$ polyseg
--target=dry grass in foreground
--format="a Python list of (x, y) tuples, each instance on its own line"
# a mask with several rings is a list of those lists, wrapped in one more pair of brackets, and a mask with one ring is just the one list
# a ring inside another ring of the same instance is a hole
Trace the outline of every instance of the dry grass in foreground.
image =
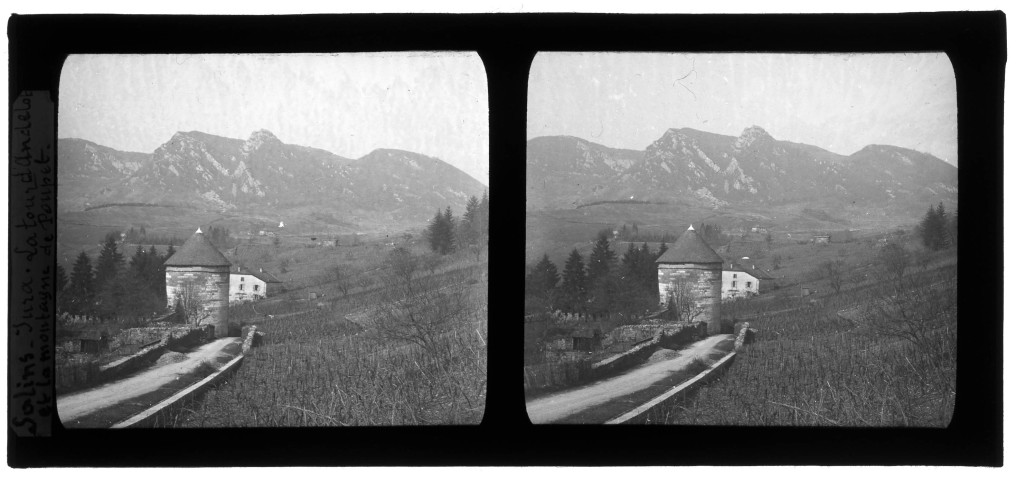
[[(956, 272), (954, 255), (952, 261), (932, 268), (911, 268), (885, 273), (876, 280), (845, 287), (840, 294), (794, 309), (750, 320), (760, 332), (755, 342), (744, 349), (723, 376), (700, 390), (692, 399), (659, 411), (649, 418), (650, 423), (726, 425), (839, 426), (883, 427), (894, 426), (947, 427), (955, 404), (956, 366)], [(852, 315), (841, 315), (846, 307), (853, 306)], [(762, 305), (760, 311), (777, 309)]]
[[(487, 355), (487, 305), (486, 262), (458, 270), (456, 274), (433, 275), (417, 267), (406, 273), (406, 265), (388, 258), (386, 282), (378, 289), (347, 300), (334, 302), (330, 308), (316, 309), (289, 316), (277, 311), (277, 319), (249, 318), (244, 323), (255, 323), (265, 335), (263, 344), (249, 352), (237, 374), (202, 398), (160, 418), (160, 426), (195, 427), (318, 426), (451, 424), (479, 424), (485, 408)], [(410, 334), (419, 330), (425, 340), (417, 342)], [(406, 322), (428, 322), (417, 330)], [(448, 298), (456, 300), (453, 311), (443, 301)], [(411, 281), (413, 300), (403, 287)], [(384, 306), (362, 310), (361, 305)], [(295, 312), (307, 306), (294, 304)]]

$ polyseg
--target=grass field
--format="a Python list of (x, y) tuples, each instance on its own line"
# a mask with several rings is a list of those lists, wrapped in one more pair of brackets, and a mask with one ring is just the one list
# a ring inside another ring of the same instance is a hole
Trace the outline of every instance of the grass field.
[(654, 411), (647, 423), (731, 425), (848, 426), (876, 427), (899, 426), (945, 427), (950, 423), (955, 402), (956, 368), (956, 250), (920, 254), (901, 279), (883, 275), (881, 265), (869, 265), (863, 256), (847, 272), (849, 280), (838, 295), (828, 287), (823, 294), (804, 298), (779, 293), (724, 306), (725, 313), (747, 321), (759, 332), (754, 342), (741, 351), (727, 372), (687, 401)]
[[(412, 229), (412, 224), (365, 213), (350, 212), (350, 219), (339, 219), (308, 207), (292, 207), (280, 213), (268, 213), (256, 211), (238, 211), (218, 212), (186, 207), (114, 206), (85, 211), (59, 212), (57, 258), (69, 270), (79, 252), (84, 251), (94, 258), (105, 235), (112, 231), (120, 232), (144, 226), (149, 234), (177, 238), (184, 242), (199, 226), (215, 225), (227, 229), (239, 240), (246, 241), (249, 237), (241, 232), (255, 232), (264, 225), (276, 226), (281, 221), (285, 221), (285, 228), (278, 231), (290, 245), (309, 243), (312, 236), (330, 239), (337, 237), (347, 237), (354, 232), (361, 232), (360, 239), (366, 242), (381, 241), (389, 237), (393, 239)], [(254, 238), (259, 241), (268, 242), (269, 238)]]
[[(234, 376), (200, 399), (160, 418), (159, 425), (184, 427), (475, 424), (481, 420), (485, 407), (487, 350), (487, 253), (462, 252), (439, 258), (427, 255), (421, 244), (405, 243), (417, 262), (409, 280), (414, 291), (407, 296), (402, 276), (393, 281), (389, 247), (308, 248), (283, 244), (267, 263), (271, 267), (285, 260), (289, 265), (286, 294), (260, 302), (230, 307), (230, 322), (255, 326), (265, 334), (263, 344), (251, 350)], [(419, 318), (444, 316), (428, 328), (426, 341), (414, 342), (413, 330), (390, 324), (393, 310), (397, 316), (411, 312)], [(335, 266), (357, 273), (344, 293), (330, 269)], [(456, 310), (445, 309), (447, 298), (456, 298)], [(311, 290), (318, 298), (309, 300)]]
[(885, 215), (885, 211), (867, 210), (850, 207), (833, 210), (840, 222), (833, 222), (802, 213), (807, 207), (823, 211), (821, 206), (792, 204), (765, 209), (752, 210), (744, 207), (711, 209), (699, 206), (670, 204), (658, 205), (611, 203), (564, 210), (526, 211), (526, 263), (531, 266), (545, 253), (560, 266), (573, 248), (578, 248), (580, 253), (588, 254), (598, 231), (608, 227), (612, 228), (637, 223), (641, 233), (663, 233), (680, 234), (691, 224), (709, 223), (720, 226), (727, 234), (749, 225), (760, 224), (768, 226), (773, 232), (774, 240), (787, 242), (786, 232), (795, 234), (794, 239), (809, 238), (811, 233), (839, 231), (850, 228), (864, 235), (888, 231), (913, 219), (899, 215)]

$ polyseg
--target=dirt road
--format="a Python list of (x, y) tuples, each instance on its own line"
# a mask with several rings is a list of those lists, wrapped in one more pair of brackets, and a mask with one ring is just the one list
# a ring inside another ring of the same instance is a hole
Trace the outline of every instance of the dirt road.
[(714, 351), (719, 343), (734, 337), (729, 334), (710, 336), (678, 351), (661, 350), (657, 352), (648, 360), (646, 365), (617, 376), (585, 386), (540, 398), (527, 403), (527, 409), (530, 419), (534, 424), (551, 423), (618, 398), (641, 391), (678, 373), (690, 364), (695, 358), (704, 358)]
[(80, 417), (156, 390), (160, 387), (171, 382), (181, 375), (194, 370), (206, 361), (216, 366), (215, 357), (226, 347), (242, 340), (237, 337), (228, 337), (213, 341), (186, 353), (167, 353), (155, 365), (132, 376), (88, 390), (71, 394), (57, 398), (57, 411), (62, 422), (68, 422)]

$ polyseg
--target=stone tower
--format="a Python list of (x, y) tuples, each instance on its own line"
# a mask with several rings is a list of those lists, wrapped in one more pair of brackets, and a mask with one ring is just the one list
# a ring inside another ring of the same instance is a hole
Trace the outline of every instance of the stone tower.
[(214, 325), (217, 339), (228, 335), (228, 304), (230, 263), (203, 234), (200, 228), (165, 262), (167, 298), (169, 308), (174, 308), (178, 296), (197, 305), (200, 323)]
[(697, 233), (691, 225), (657, 260), (660, 303), (666, 305), (668, 289), (679, 285), (685, 288), (694, 305), (692, 321), (707, 321), (709, 334), (715, 334), (720, 332), (719, 311), (722, 283), (722, 259)]

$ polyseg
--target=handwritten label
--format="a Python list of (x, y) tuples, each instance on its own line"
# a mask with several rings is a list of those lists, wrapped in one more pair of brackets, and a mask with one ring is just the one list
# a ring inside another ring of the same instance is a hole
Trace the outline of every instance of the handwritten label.
[(13, 103), (11, 115), (11, 155), (9, 163), (9, 264), (10, 280), (8, 310), (8, 320), (10, 347), (8, 362), (8, 391), (9, 425), (18, 436), (50, 436), (55, 415), (54, 362), (55, 286), (55, 190), (56, 178), (54, 153), (55, 131), (55, 110), (48, 91), (23, 91)]

